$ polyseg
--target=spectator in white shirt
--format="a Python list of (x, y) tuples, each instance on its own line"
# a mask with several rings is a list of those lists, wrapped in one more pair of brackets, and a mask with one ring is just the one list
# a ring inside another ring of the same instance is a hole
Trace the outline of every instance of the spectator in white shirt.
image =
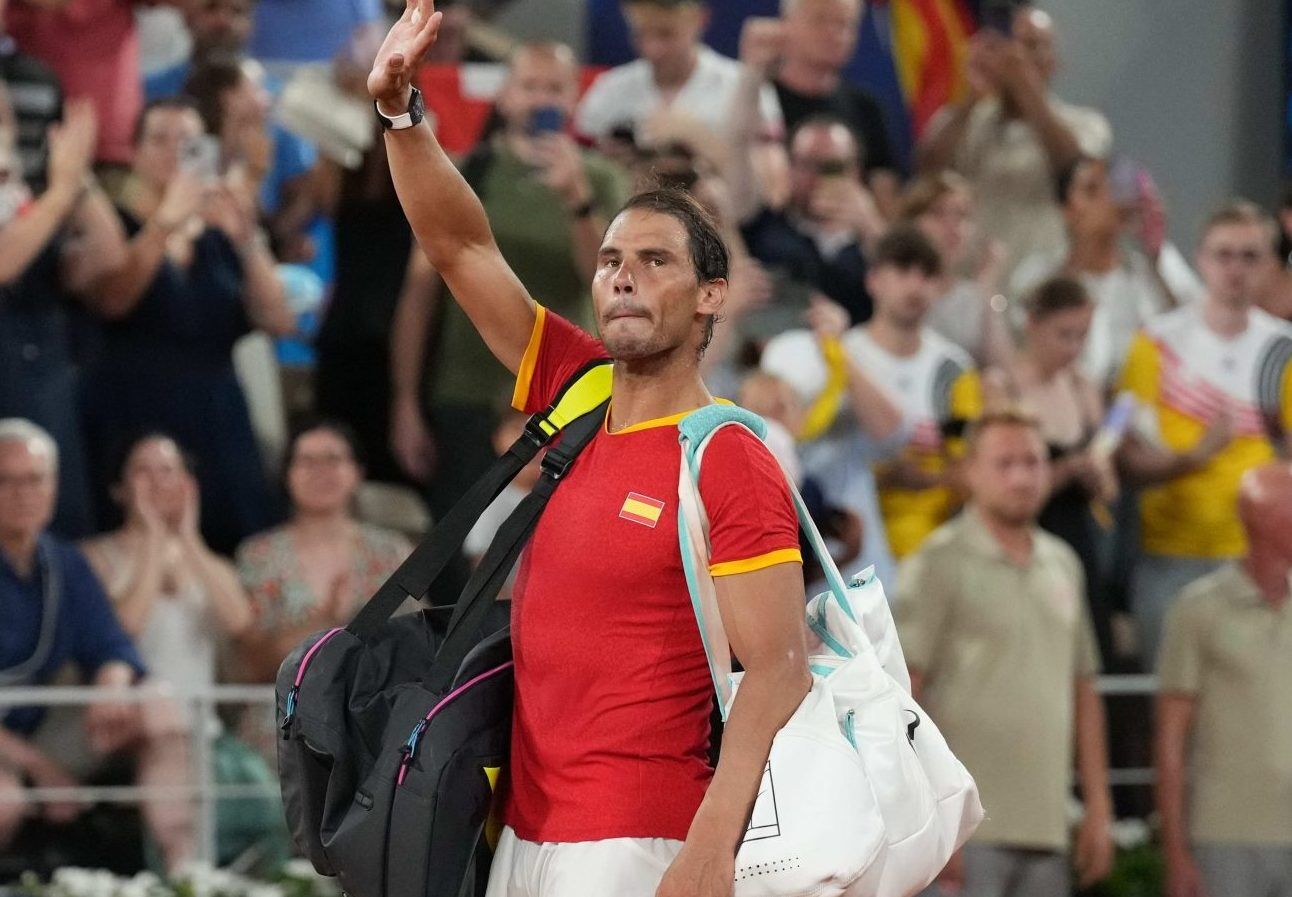
[[(582, 134), (597, 141), (610, 136), (617, 128), (636, 128), (662, 107), (682, 112), (725, 133), (741, 71), (740, 64), (700, 43), (709, 17), (708, 6), (696, 0), (625, 0), (623, 7), (638, 59), (603, 73), (589, 89), (576, 113), (575, 128)], [(783, 131), (781, 113), (772, 87), (763, 85), (760, 96), (762, 125), (768, 135), (779, 137)]]

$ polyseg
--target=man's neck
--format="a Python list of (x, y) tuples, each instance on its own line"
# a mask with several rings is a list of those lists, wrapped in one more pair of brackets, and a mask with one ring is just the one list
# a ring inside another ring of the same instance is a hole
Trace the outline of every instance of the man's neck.
[[(713, 399), (701, 379), (697, 364), (685, 364), (680, 358), (615, 363), (611, 406), (606, 428), (612, 433), (646, 422), (685, 412), (712, 403)], [(691, 348), (684, 348), (678, 351), (689, 352)]]
[(1255, 585), (1266, 602), (1276, 610), (1280, 610), (1289, 600), (1289, 590), (1292, 586), (1289, 581), (1289, 573), (1292, 569), (1286, 560), (1262, 552), (1254, 545), (1249, 554), (1242, 562), (1243, 569)]
[(38, 541), (38, 534), (22, 533), (5, 533), (0, 535), (0, 552), (18, 575), (25, 578), (30, 575), (35, 565), (36, 552)]
[(1105, 235), (1098, 235), (1073, 241), (1069, 257), (1069, 265), (1075, 272), (1103, 274), (1113, 270), (1118, 264), (1120, 254), (1116, 232)]
[(1011, 561), (1021, 566), (1030, 563), (1034, 544), (1032, 521), (1020, 523), (1000, 518), (975, 505), (971, 508), (989, 534), (1002, 549)]
[(344, 510), (322, 513), (310, 512), (298, 512), (292, 521), (292, 526), (298, 535), (308, 541), (327, 541), (348, 536), (353, 530), (354, 522)]
[(699, 47), (692, 47), (685, 59), (669, 65), (653, 67), (652, 72), (655, 85), (661, 91), (667, 93), (676, 93), (688, 82), (697, 67), (699, 58)]
[(811, 97), (818, 97), (833, 94), (840, 86), (841, 78), (837, 69), (828, 66), (824, 67), (811, 64), (805, 60), (795, 57), (789, 57), (784, 61), (776, 75), (776, 81), (794, 92)]
[(1204, 303), (1202, 311), (1205, 325), (1215, 334), (1225, 339), (1232, 339), (1247, 330), (1251, 310), (1249, 305), (1234, 305), (1226, 304), (1208, 296)]
[(877, 316), (865, 327), (876, 344), (890, 353), (899, 357), (910, 357), (918, 353), (922, 343), (920, 327), (908, 327), (898, 325), (884, 318)]

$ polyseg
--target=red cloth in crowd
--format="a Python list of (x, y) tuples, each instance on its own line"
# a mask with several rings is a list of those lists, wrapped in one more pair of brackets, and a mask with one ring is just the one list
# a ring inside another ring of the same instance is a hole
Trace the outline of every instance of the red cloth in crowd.
[(5, 21), (6, 30), (22, 51), (41, 60), (58, 75), (67, 98), (89, 97), (99, 117), (99, 140), (96, 161), (127, 164), (131, 158), (132, 130), (143, 105), (143, 88), (139, 60), (139, 39), (135, 25), (133, 0), (72, 0), (58, 11), (42, 10), (18, 0), (10, 0)]

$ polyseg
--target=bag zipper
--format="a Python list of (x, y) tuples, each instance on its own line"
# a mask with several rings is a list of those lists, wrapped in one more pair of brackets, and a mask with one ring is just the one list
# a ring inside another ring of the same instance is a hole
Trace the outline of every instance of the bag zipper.
[(294, 718), (300, 689), (307, 668), (314, 656), (322, 647), (328, 641), (337, 634), (343, 631), (344, 627), (330, 629), (304, 655), (298, 667), (292, 688), (288, 691), (284, 717), (280, 725), (283, 739), (287, 740), (289, 727)]
[(433, 706), (423, 719), (419, 721), (401, 749), (401, 760), (399, 765), (396, 786), (403, 784), (420, 740), (433, 718), (447, 705), (473, 686), (493, 677), (514, 666), (513, 660), (478, 675), (450, 692)]

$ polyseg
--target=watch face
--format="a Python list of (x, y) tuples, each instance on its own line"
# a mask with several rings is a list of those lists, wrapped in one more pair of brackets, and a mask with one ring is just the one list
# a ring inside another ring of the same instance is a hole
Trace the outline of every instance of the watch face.
[(413, 89), (410, 100), (409, 109), (409, 113), (414, 123), (420, 122), (423, 118), (425, 114), (425, 104), (423, 95), (421, 90)]

